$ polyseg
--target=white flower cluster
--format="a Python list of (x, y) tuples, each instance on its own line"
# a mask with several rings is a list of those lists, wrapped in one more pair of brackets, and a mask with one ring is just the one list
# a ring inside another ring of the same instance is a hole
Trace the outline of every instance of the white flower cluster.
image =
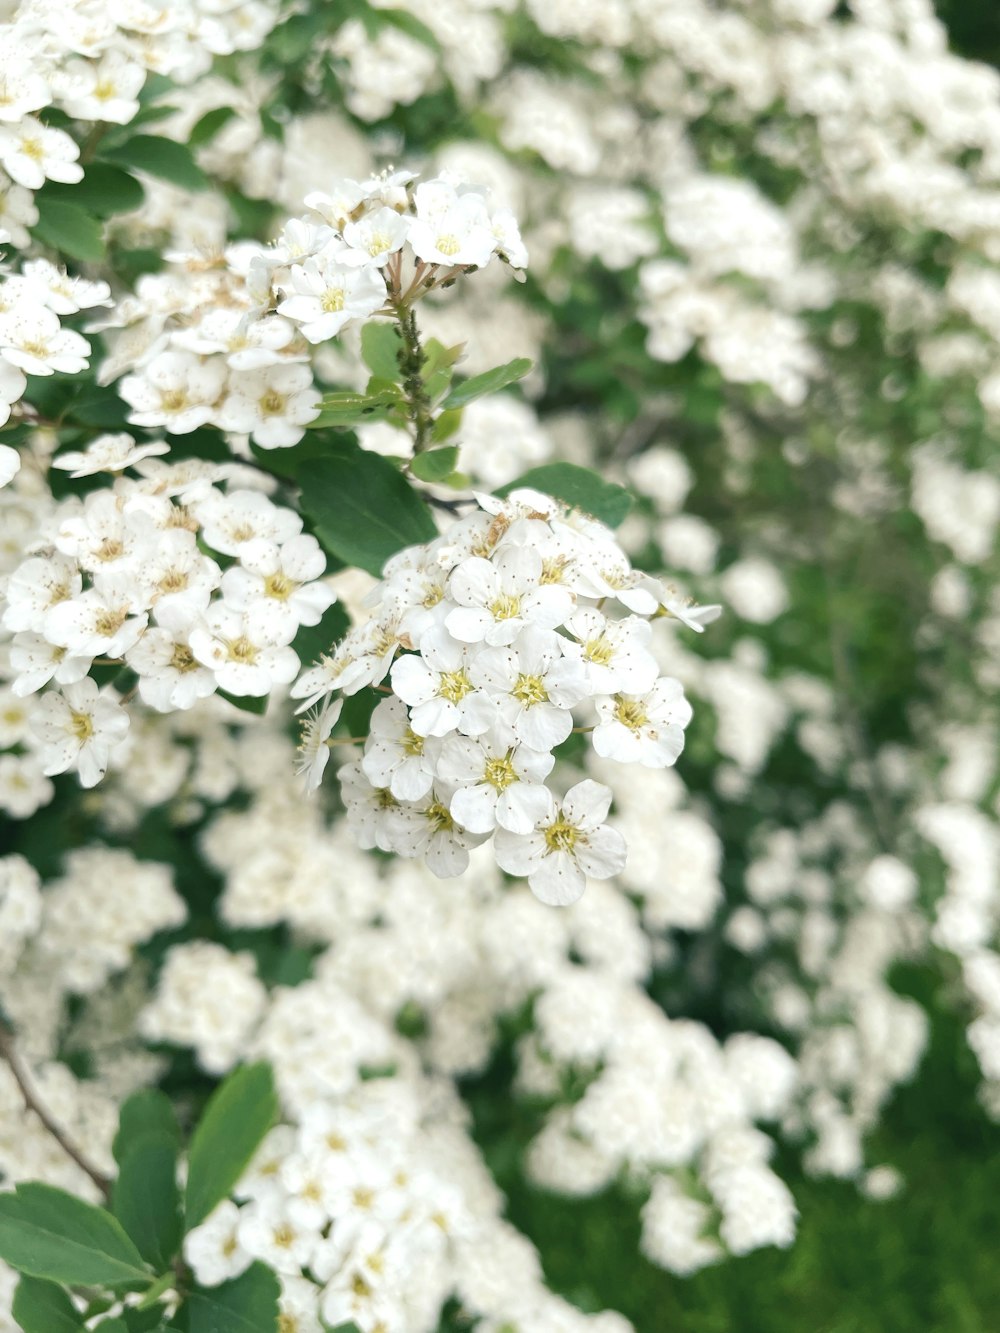
[(113, 356), (102, 372), (106, 380), (133, 368), (120, 385), (134, 424), (183, 434), (208, 424), (251, 439), (262, 448), (288, 447), (299, 441), (318, 412), (320, 400), (309, 363), (311, 347), (331, 340), (352, 323), (395, 312), (462, 274), (486, 267), (495, 256), (520, 269), (528, 262), (515, 219), (509, 210), (489, 211), (484, 192), (449, 175), (415, 184), (413, 172), (394, 172), (361, 183), (344, 179), (306, 197), (307, 215), (287, 222), (272, 246), (240, 243), (205, 274), (203, 260), (190, 256), (196, 271), (182, 286), (170, 278), (141, 280), (136, 293), (96, 328), (142, 324), (142, 337), (124, 340), (124, 355)]
[[(612, 790), (587, 779), (558, 799), (545, 783), (556, 761), (553, 752), (574, 730), (590, 732), (596, 754), (658, 770), (675, 763), (692, 712), (678, 681), (660, 674), (652, 648), (651, 618), (670, 613), (698, 630), (719, 608), (690, 608), (657, 581), (633, 569), (606, 526), (535, 491), (517, 490), (506, 501), (480, 494), (478, 508), (427, 546), (406, 549), (387, 563), (384, 580), (368, 597), (376, 612), (294, 685), (291, 693), (312, 703), (337, 689), (347, 696), (390, 679), (389, 696), (374, 709), (362, 759), (339, 772), (347, 813), (362, 845), (423, 859), (437, 875), (459, 875), (468, 863), (469, 849), (491, 838), (498, 864), (509, 873), (525, 876), (541, 900), (564, 906), (581, 896), (588, 876), (603, 880), (623, 870), (625, 841), (605, 824)], [(303, 747), (308, 788), (319, 784), (328, 756), (328, 737), (342, 705), (338, 700), (307, 722)], [(574, 729), (574, 709), (595, 723)]]
[[(142, 480), (119, 476), (112, 486), (61, 502), (44, 520), (27, 559), (14, 567), (4, 583), (0, 622), (8, 635), (10, 710), (3, 746), (27, 748), (42, 777), (77, 769), (82, 785), (94, 787), (125, 743), (130, 719), (112, 686), (101, 690), (90, 674), (94, 666), (118, 663), (135, 674), (139, 699), (158, 712), (187, 709), (219, 689), (234, 696), (263, 696), (296, 676), (301, 662), (290, 644), (301, 626), (317, 624), (336, 596), (322, 580), (327, 561), (315, 538), (302, 534), (302, 519), (258, 490), (219, 487), (227, 467), (163, 464), (152, 456), (165, 450), (161, 444), (136, 445), (128, 435), (98, 437), (86, 452), (57, 456), (55, 463), (78, 474), (137, 466), (147, 474)], [(36, 800), (25, 802), (29, 813), (52, 794), (35, 780)]]
[(140, 95), (150, 72), (184, 83), (206, 72), (214, 56), (256, 48), (278, 20), (278, 6), (265, 0), (180, 0), (167, 9), (139, 0), (111, 4), (104, 0), (28, 0), (16, 7), (11, 22), (0, 23), (0, 166), (0, 240), (24, 249), (29, 241), (27, 229), (39, 220), (31, 194), (50, 180), (73, 185), (84, 177), (78, 144), (67, 130), (47, 123), (37, 114), (52, 106), (73, 119), (98, 125), (123, 125), (131, 122), (140, 109)]

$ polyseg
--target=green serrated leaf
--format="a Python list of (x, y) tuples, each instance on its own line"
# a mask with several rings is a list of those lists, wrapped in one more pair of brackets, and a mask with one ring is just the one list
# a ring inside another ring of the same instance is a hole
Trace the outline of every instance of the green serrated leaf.
[(0, 1195), (0, 1258), (27, 1275), (70, 1285), (114, 1287), (148, 1284), (150, 1275), (138, 1251), (117, 1220), (110, 1213), (51, 1186), (35, 1182), (19, 1185), (14, 1193)]
[(277, 1116), (278, 1104), (271, 1068), (262, 1062), (239, 1068), (229, 1076), (213, 1094), (194, 1133), (190, 1147), (185, 1202), (185, 1224), (188, 1230), (200, 1224), (218, 1203), (227, 1197)]
[(370, 321), (363, 326), (361, 336), (361, 348), (363, 361), (375, 377), (385, 381), (398, 382), (402, 377), (397, 353), (403, 347), (397, 324)]
[(386, 458), (357, 449), (303, 465), (298, 477), (302, 487), (301, 506), (314, 522), (317, 537), (328, 550), (346, 562), (378, 576), (389, 557), (404, 547), (433, 540), (438, 531), (426, 506), (407, 481)]
[(308, 429), (337, 428), (349, 428), (365, 422), (386, 419), (402, 400), (399, 389), (387, 389), (379, 393), (370, 395), (348, 392), (338, 392), (325, 395), (321, 402), (320, 414), (308, 424)]
[(505, 496), (515, 489), (530, 488), (552, 496), (573, 507), (580, 509), (612, 527), (616, 527), (624, 520), (634, 500), (625, 488), (605, 481), (598, 475), (588, 469), (567, 463), (554, 463), (535, 468), (497, 490), (496, 495)]
[(116, 1161), (121, 1164), (129, 1153), (142, 1141), (151, 1136), (165, 1138), (179, 1145), (181, 1137), (181, 1132), (172, 1103), (164, 1093), (154, 1088), (146, 1088), (133, 1093), (123, 1104), (119, 1114), (119, 1126), (113, 1144), (112, 1150)]
[(38, 196), (39, 218), (32, 228), (32, 233), (38, 241), (68, 257), (86, 262), (97, 262), (104, 258), (105, 250), (102, 223), (78, 204), (51, 198), (44, 200)]
[(102, 159), (144, 171), (188, 190), (199, 191), (208, 187), (208, 180), (195, 161), (190, 149), (186, 145), (160, 136), (148, 135), (134, 135), (124, 143), (101, 152)]
[(275, 1274), (260, 1262), (255, 1262), (239, 1277), (210, 1289), (195, 1289), (189, 1297), (189, 1333), (276, 1333), (280, 1284)]
[(56, 1284), (33, 1277), (21, 1276), (15, 1294), (11, 1311), (15, 1320), (24, 1333), (76, 1333), (85, 1327), (84, 1317), (73, 1305), (65, 1291)]
[(521, 379), (529, 373), (533, 365), (529, 358), (516, 358), (510, 362), (467, 380), (455, 387), (445, 400), (443, 406), (447, 410), (463, 407), (478, 398), (497, 391)]
[(429, 482), (441, 481), (454, 471), (459, 452), (457, 446), (453, 446), (423, 452), (415, 455), (410, 462), (410, 472), (421, 480)]
[(192, 128), (188, 137), (188, 144), (192, 149), (211, 141), (223, 126), (236, 116), (235, 109), (229, 106), (220, 106), (209, 111), (202, 115)]
[(43, 206), (46, 201), (71, 203), (103, 219), (117, 213), (131, 212), (140, 207), (144, 199), (144, 191), (140, 183), (121, 167), (102, 162), (93, 162), (87, 166), (82, 180), (72, 185), (49, 181), (35, 196), (36, 205)]

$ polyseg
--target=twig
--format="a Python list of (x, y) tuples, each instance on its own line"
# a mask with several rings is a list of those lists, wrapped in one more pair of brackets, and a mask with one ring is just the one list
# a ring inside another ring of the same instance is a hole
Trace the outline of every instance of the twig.
[(34, 1113), (48, 1133), (53, 1137), (63, 1150), (96, 1185), (106, 1201), (110, 1200), (111, 1182), (93, 1166), (67, 1136), (39, 1100), (33, 1087), (25, 1065), (16, 1049), (13, 1033), (0, 1021), (0, 1058), (6, 1061), (22, 1096), (26, 1109)]

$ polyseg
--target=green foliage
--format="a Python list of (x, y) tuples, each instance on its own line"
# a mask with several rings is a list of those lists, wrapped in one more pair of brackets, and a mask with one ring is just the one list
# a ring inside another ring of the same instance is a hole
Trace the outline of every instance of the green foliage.
[(200, 191), (207, 188), (208, 180), (195, 161), (190, 148), (186, 145), (160, 136), (139, 134), (130, 136), (122, 145), (102, 149), (101, 158), (120, 165), (142, 170), (187, 190)]
[(181, 1227), (177, 1181), (177, 1143), (170, 1138), (151, 1134), (139, 1141), (123, 1159), (113, 1189), (112, 1210), (136, 1245), (143, 1258), (158, 1268), (164, 1268), (176, 1252), (181, 1238)]
[(44, 197), (40, 191), (36, 199), (39, 216), (31, 231), (39, 242), (71, 258), (87, 262), (98, 261), (105, 257), (102, 223), (79, 204), (50, 196)]
[(72, 204), (101, 218), (135, 210), (143, 203), (145, 195), (142, 185), (131, 175), (120, 167), (104, 162), (94, 162), (87, 165), (83, 179), (71, 185), (49, 181), (36, 196), (36, 204), (44, 200)]
[(188, 1333), (275, 1333), (278, 1317), (279, 1281), (263, 1263), (255, 1262), (239, 1277), (210, 1289), (196, 1289), (188, 1299)]
[(302, 485), (302, 508), (314, 522), (316, 534), (326, 549), (344, 561), (378, 575), (388, 558), (406, 546), (432, 540), (438, 531), (426, 506), (399, 471), (383, 457), (354, 447), (307, 464), (300, 469), (299, 478)]
[(309, 430), (331, 428), (347, 429), (369, 421), (387, 420), (402, 403), (401, 395), (398, 389), (386, 388), (370, 394), (362, 394), (346, 391), (327, 394), (322, 400), (320, 413), (309, 425)]
[(63, 1289), (54, 1283), (22, 1275), (18, 1283), (13, 1302), (12, 1313), (19, 1327), (26, 1333), (73, 1333), (84, 1328), (84, 1318), (76, 1309)]
[(371, 321), (362, 326), (361, 343), (362, 358), (375, 377), (389, 382), (398, 381), (401, 377), (399, 354), (402, 344), (397, 324)]
[(209, 111), (199, 118), (191, 130), (188, 137), (188, 144), (193, 149), (211, 141), (216, 135), (236, 114), (235, 110), (229, 106), (221, 106)]
[(147, 1283), (150, 1276), (140, 1253), (115, 1217), (105, 1210), (85, 1202), (63, 1191), (41, 1183), (20, 1184), (13, 1194), (0, 1195), (0, 1258), (26, 1275), (71, 1285), (130, 1287)]
[(457, 462), (459, 450), (454, 446), (426, 451), (414, 456), (410, 464), (410, 470), (415, 477), (426, 482), (440, 482), (453, 473)]
[(209, 1101), (191, 1141), (185, 1199), (185, 1226), (190, 1230), (204, 1220), (216, 1205), (228, 1195), (276, 1118), (278, 1106), (271, 1069), (260, 1063), (239, 1068), (220, 1086)]
[(496, 494), (504, 496), (521, 487), (531, 488), (552, 496), (595, 517), (611, 527), (616, 527), (623, 521), (632, 505), (632, 497), (625, 488), (605, 481), (591, 470), (570, 464), (556, 463), (535, 468), (499, 489)]
[(517, 358), (509, 362), (466, 380), (454, 388), (443, 401), (443, 409), (448, 410), (463, 407), (475, 400), (488, 394), (496, 392), (523, 378), (531, 371), (533, 363), (527, 358)]

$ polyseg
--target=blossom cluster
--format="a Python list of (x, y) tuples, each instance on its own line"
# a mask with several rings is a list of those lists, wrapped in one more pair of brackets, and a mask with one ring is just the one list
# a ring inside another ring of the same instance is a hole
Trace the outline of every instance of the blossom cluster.
[[(469, 849), (492, 837), (497, 862), (508, 873), (527, 876), (534, 892), (545, 902), (566, 905), (582, 894), (587, 877), (609, 878), (625, 867), (625, 843), (606, 823), (612, 790), (587, 779), (557, 799), (546, 782), (555, 764), (554, 752), (575, 730), (588, 732), (597, 755), (655, 769), (672, 765), (681, 753), (691, 709), (677, 680), (660, 674), (652, 648), (651, 618), (669, 614), (700, 630), (719, 608), (692, 608), (654, 579), (633, 569), (607, 526), (540, 493), (522, 488), (505, 500), (479, 495), (477, 509), (425, 547), (409, 548), (391, 559), (369, 601), (374, 613), (293, 686), (292, 695), (311, 704), (337, 690), (348, 696), (389, 679), (388, 696), (374, 708), (363, 757), (339, 772), (348, 815), (363, 845), (423, 858), (436, 874), (457, 875), (468, 865)], [(307, 787), (318, 785), (329, 756), (330, 733), (343, 705), (338, 699), (307, 721), (303, 747)], [(574, 711), (597, 722), (574, 728)]]
[[(310, 347), (330, 341), (350, 325), (381, 314), (390, 315), (465, 273), (486, 267), (496, 255), (518, 269), (528, 262), (516, 222), (509, 210), (489, 211), (484, 192), (450, 175), (415, 183), (414, 173), (398, 170), (361, 183), (346, 179), (306, 196), (307, 215), (288, 221), (270, 247), (247, 242), (231, 248), (202, 274), (203, 260), (190, 256), (199, 271), (179, 309), (177, 283), (146, 279), (135, 295), (96, 327), (104, 329), (146, 321), (144, 338), (125, 342), (127, 361), (114, 358), (103, 373), (106, 379), (132, 367), (119, 386), (133, 424), (180, 434), (211, 424), (269, 449), (297, 444), (318, 412), (320, 400), (310, 365)], [(170, 313), (186, 315), (181, 327), (165, 327)]]
[(145, 473), (141, 480), (121, 476), (111, 485), (62, 502), (46, 517), (29, 556), (11, 570), (4, 587), (2, 626), (9, 634), (9, 685), (11, 708), (4, 745), (23, 744), (44, 777), (76, 768), (83, 786), (95, 786), (125, 742), (130, 720), (114, 685), (101, 689), (91, 674), (96, 666), (119, 665), (135, 677), (134, 687), (143, 703), (160, 713), (187, 709), (218, 690), (237, 697), (260, 697), (297, 676), (301, 663), (291, 644), (301, 626), (317, 624), (336, 596), (323, 581), (327, 560), (315, 538), (302, 532), (302, 518), (258, 490), (218, 486), (226, 467), (159, 462), (167, 447), (158, 441), (137, 445), (129, 435), (98, 436), (86, 451), (58, 455), (53, 464), (79, 476), (134, 467)]

